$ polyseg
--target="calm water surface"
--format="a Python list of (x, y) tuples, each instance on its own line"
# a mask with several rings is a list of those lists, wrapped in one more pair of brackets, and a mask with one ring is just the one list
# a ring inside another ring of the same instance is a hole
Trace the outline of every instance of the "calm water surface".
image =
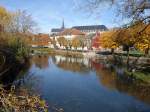
[(39, 93), (48, 103), (50, 108), (49, 111), (56, 112), (54, 107), (59, 108), (63, 108), (65, 112), (150, 112), (150, 87), (144, 87), (138, 86), (131, 81), (123, 76), (122, 72), (122, 68), (116, 67), (111, 66), (107, 64), (89, 59), (72, 58), (68, 58), (60, 56), (33, 56), (31, 60), (31, 64), (29, 70), (24, 74), (26, 74), (22, 79), (18, 81), (21, 86), (31, 89)]

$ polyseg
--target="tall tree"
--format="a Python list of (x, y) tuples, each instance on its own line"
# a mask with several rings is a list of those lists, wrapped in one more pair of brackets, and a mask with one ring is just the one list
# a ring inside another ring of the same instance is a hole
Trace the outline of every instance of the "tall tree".
[(72, 46), (77, 50), (78, 47), (81, 47), (81, 43), (78, 37), (75, 37), (72, 41)]
[(102, 47), (105, 48), (113, 49), (112, 50), (112, 54), (114, 50), (114, 49), (118, 47), (119, 46), (117, 42), (114, 41), (114, 36), (113, 36), (115, 32), (116, 31), (107, 31), (109, 32), (105, 32), (101, 34), (101, 36), (100, 41), (102, 42), (100, 42)]
[(67, 49), (68, 44), (67, 40), (63, 37), (59, 37), (57, 40), (61, 47), (62, 46), (63, 46)]
[(33, 32), (36, 25), (37, 24), (33, 21), (32, 16), (25, 11), (17, 10), (19, 11), (15, 11), (17, 12), (11, 14), (11, 18), (12, 18), (10, 26), (10, 29), (8, 29), (12, 32), (20, 32), (24, 33)]
[(0, 30), (3, 31), (1, 30), (6, 30), (7, 29), (9, 24), (10, 24), (11, 16), (10, 12), (8, 12), (5, 8), (1, 7), (0, 8)]
[(150, 15), (145, 13), (148, 13), (150, 8), (150, 1), (148, 0), (80, 0), (82, 1), (78, 3), (82, 3), (80, 4), (82, 5), (78, 4), (82, 7), (89, 10), (91, 12), (97, 12), (101, 13), (101, 10), (98, 9), (104, 6), (103, 4), (107, 4), (111, 7), (116, 9), (119, 14), (120, 14), (124, 17), (130, 18), (129, 17), (136, 19), (140, 19), (143, 18), (144, 20), (144, 18), (149, 20), (150, 19)]

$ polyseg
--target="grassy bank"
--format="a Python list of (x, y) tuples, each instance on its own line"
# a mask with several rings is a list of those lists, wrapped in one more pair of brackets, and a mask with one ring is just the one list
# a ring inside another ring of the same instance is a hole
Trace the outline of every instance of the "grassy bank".
[(60, 50), (55, 50), (55, 52), (53, 52), (57, 55), (59, 55), (69, 57), (73, 57), (82, 58), (83, 56), (84, 55), (80, 52), (74, 51)]
[(150, 73), (138, 72), (129, 72), (127, 71), (125, 72), (126, 74), (127, 75), (143, 83), (150, 85)]
[(32, 47), (31, 52), (41, 54), (45, 54), (45, 53), (53, 55), (59, 55), (69, 57), (75, 57), (82, 58), (83, 56), (82, 52), (74, 51), (61, 50), (57, 50), (48, 48), (33, 48)]
[(49, 54), (50, 53), (54, 53), (54, 49), (48, 48), (32, 48), (29, 50), (33, 53), (45, 53)]

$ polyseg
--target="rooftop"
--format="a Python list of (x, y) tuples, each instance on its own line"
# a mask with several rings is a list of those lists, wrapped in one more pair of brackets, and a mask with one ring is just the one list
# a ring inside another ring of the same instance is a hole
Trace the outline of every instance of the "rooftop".
[(50, 32), (60, 32), (64, 30), (65, 29), (58, 28), (54, 28), (50, 30), (52, 31)]
[(79, 30), (75, 29), (76, 28), (72, 28), (70, 29), (65, 29), (64, 31), (60, 32), (59, 36), (60, 35), (86, 35), (84, 33)]
[(72, 27), (75, 28), (79, 30), (91, 30), (95, 29), (100, 30), (108, 30), (108, 28), (104, 25), (89, 25), (87, 26), (76, 26)]

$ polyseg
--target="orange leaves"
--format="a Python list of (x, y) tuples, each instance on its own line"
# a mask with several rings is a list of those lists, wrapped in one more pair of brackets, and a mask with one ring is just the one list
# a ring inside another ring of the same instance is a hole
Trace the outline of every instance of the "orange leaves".
[(101, 34), (101, 39), (100, 39), (102, 47), (105, 48), (115, 48), (119, 45), (114, 41), (114, 36), (115, 32), (113, 31), (107, 31), (109, 32), (105, 32)]

